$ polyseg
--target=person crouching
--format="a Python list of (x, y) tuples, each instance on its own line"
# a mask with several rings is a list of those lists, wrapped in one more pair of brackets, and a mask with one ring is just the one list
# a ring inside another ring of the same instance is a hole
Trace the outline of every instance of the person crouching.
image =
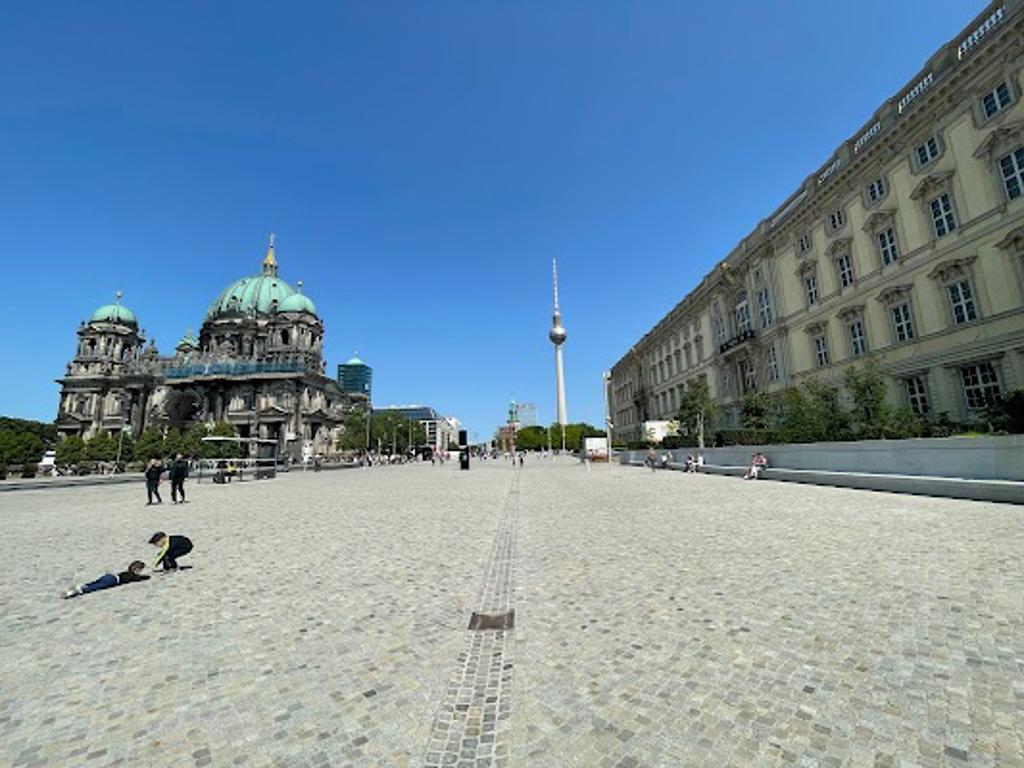
[(149, 543), (159, 548), (158, 556), (153, 566), (154, 571), (162, 564), (164, 572), (178, 569), (177, 559), (192, 551), (193, 545), (189, 538), (179, 535), (168, 535), (163, 532), (157, 532), (150, 538)]

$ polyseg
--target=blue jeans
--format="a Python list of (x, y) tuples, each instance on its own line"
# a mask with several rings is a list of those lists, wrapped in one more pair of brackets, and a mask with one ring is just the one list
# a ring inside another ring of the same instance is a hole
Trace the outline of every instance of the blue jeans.
[(116, 575), (108, 573), (91, 582), (84, 584), (80, 587), (80, 592), (83, 594), (118, 586), (118, 579)]

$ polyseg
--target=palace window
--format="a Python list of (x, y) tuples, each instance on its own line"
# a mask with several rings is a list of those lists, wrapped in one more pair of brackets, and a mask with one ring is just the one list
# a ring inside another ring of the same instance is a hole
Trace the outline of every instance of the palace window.
[(816, 364), (820, 367), (829, 365), (829, 350), (826, 335), (823, 333), (813, 337), (813, 345)]
[(872, 182), (866, 187), (866, 192), (869, 202), (874, 203), (878, 202), (886, 196), (887, 190), (886, 184), (884, 178), (880, 177)]
[(753, 363), (750, 359), (743, 359), (738, 363), (739, 371), (739, 381), (744, 393), (752, 391), (756, 389), (756, 380), (755, 371)]
[(894, 338), (896, 342), (901, 343), (915, 339), (915, 334), (912, 315), (909, 301), (904, 300), (890, 306), (889, 310), (892, 321)]
[(768, 288), (762, 287), (757, 293), (758, 308), (759, 312), (761, 327), (763, 329), (768, 328), (771, 324), (773, 319), (770, 295)]
[(918, 161), (918, 165), (922, 167), (934, 161), (940, 154), (937, 140), (934, 136), (928, 138), (923, 144), (917, 147), (915, 151)]
[(931, 200), (929, 204), (935, 237), (943, 237), (956, 229), (956, 222), (950, 198), (948, 193), (943, 193)]
[(835, 211), (828, 216), (829, 232), (836, 232), (844, 226), (845, 222), (845, 212), (840, 208)]
[(1012, 99), (1007, 83), (1005, 81), (1000, 83), (991, 91), (982, 98), (982, 105), (986, 118), (991, 118), (1000, 112), (1011, 103)]
[(811, 238), (809, 234), (803, 234), (798, 240), (798, 251), (800, 254), (804, 254), (810, 251), (812, 243)]
[(996, 371), (990, 363), (981, 363), (960, 368), (960, 375), (967, 407), (972, 410), (985, 408), (999, 400), (1001, 393), (998, 377)]
[(851, 356), (858, 357), (864, 355), (867, 351), (867, 344), (863, 321), (860, 319), (855, 319), (849, 323), (848, 328)]
[(737, 334), (742, 334), (751, 330), (751, 320), (748, 295), (745, 291), (741, 291), (736, 300), (734, 315), (735, 313), (736, 330)]
[(1024, 185), (1024, 147), (1019, 147), (998, 161), (1007, 198), (1011, 200), (1021, 196)]
[(687, 369), (692, 366), (692, 359), (691, 348), (688, 342), (684, 347), (683, 351), (685, 356), (686, 366)]
[(836, 265), (840, 287), (845, 288), (854, 285), (854, 274), (851, 254), (847, 252), (836, 258)]
[(809, 307), (819, 302), (819, 294), (816, 273), (813, 269), (804, 275), (803, 279), (803, 283), (806, 301)]
[(909, 377), (904, 380), (908, 403), (914, 413), (920, 416), (928, 415), (929, 409), (927, 393), (925, 382), (922, 377)]
[(722, 317), (716, 316), (714, 319), (715, 330), (719, 345), (724, 344), (727, 340), (727, 327)]
[(947, 291), (951, 304), (952, 313), (955, 324), (959, 325), (976, 320), (978, 316), (971, 285), (970, 279), (963, 279), (947, 285)]
[(883, 266), (895, 263), (899, 258), (898, 246), (895, 232), (893, 228), (889, 227), (877, 234), (877, 241), (879, 248), (879, 253)]
[(766, 362), (767, 374), (769, 381), (778, 381), (780, 377), (780, 372), (776, 352), (774, 346), (768, 348)]

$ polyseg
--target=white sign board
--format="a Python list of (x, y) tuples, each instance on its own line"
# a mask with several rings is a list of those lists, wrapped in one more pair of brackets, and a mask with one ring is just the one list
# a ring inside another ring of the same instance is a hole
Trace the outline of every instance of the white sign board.
[(608, 454), (608, 446), (606, 437), (586, 437), (584, 445), (585, 454), (590, 458), (598, 456), (607, 458)]

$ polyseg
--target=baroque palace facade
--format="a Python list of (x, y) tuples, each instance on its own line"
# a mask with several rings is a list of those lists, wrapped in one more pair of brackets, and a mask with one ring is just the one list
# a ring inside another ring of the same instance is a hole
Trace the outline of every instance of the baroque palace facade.
[(63, 376), (56, 425), (60, 436), (77, 435), (87, 438), (103, 430), (113, 435), (128, 425), (135, 437), (151, 427), (163, 431), (175, 427), (185, 431), (197, 422), (210, 426), (221, 421), (233, 425), (239, 436), (277, 440), (280, 454), (299, 458), (303, 445), (327, 453), (347, 411), (368, 406), (366, 394), (343, 392), (335, 381), (324, 375), (323, 347), (324, 325), (312, 301), (301, 292), (301, 280), (295, 289), (278, 276), (273, 237), (259, 274), (240, 278), (225, 288), (208, 309), (198, 337), (189, 331), (178, 343), (173, 356), (161, 357), (152, 339), (148, 344), (134, 313), (119, 302), (100, 307), (79, 327), (76, 353)]
[(1024, 0), (993, 3), (955, 39), (941, 48), (906, 87), (890, 99), (774, 212), (765, 219), (611, 369), (609, 408), (616, 440), (644, 439), (644, 421), (674, 418), (687, 380), (705, 376), (726, 424), (738, 426), (741, 398), (751, 391), (777, 392), (813, 377), (838, 387), (848, 366), (874, 357), (889, 379), (889, 399), (927, 417), (945, 413), (954, 421), (969, 422), (998, 395), (1024, 385)]

